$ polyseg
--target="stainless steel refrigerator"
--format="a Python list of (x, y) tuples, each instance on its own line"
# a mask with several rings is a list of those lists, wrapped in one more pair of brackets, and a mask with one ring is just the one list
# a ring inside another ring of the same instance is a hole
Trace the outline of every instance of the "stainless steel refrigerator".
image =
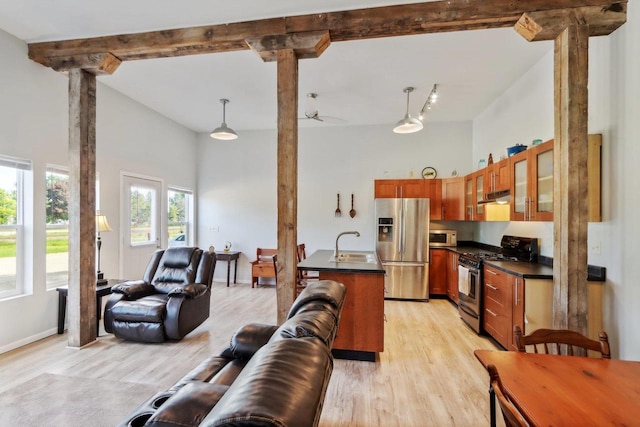
[(429, 199), (403, 199), (375, 199), (376, 251), (385, 270), (385, 298), (403, 299), (428, 300), (429, 244)]

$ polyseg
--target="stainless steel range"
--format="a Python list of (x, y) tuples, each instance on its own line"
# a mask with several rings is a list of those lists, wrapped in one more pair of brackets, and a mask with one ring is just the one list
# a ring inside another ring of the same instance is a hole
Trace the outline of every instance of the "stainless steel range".
[(477, 333), (481, 332), (483, 305), (482, 300), (482, 290), (483, 286), (482, 267), (483, 260), (522, 262), (520, 261), (536, 262), (538, 253), (538, 239), (504, 235), (501, 240), (500, 251), (481, 251), (470, 253), (464, 253), (459, 256), (458, 277), (459, 299), (458, 307), (461, 318)]

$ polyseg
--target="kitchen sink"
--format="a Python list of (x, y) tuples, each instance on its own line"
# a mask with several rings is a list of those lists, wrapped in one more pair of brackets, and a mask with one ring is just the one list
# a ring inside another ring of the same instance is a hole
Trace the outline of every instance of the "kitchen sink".
[(329, 262), (335, 262), (358, 263), (365, 263), (376, 264), (377, 260), (375, 255), (371, 253), (353, 252), (339, 252), (337, 259), (334, 254), (329, 260)]

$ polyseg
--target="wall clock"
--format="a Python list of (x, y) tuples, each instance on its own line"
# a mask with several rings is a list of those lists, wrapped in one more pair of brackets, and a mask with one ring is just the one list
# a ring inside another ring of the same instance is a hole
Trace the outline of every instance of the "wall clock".
[(432, 179), (436, 178), (437, 174), (437, 171), (432, 167), (425, 167), (422, 171), (422, 177), (426, 179)]

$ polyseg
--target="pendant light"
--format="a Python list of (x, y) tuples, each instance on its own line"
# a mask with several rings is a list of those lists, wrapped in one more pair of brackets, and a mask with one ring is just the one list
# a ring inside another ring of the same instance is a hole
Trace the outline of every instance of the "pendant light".
[(415, 89), (412, 87), (407, 87), (402, 90), (407, 94), (407, 105), (405, 117), (396, 124), (393, 130), (394, 133), (398, 133), (402, 134), (409, 133), (414, 133), (419, 131), (423, 129), (423, 125), (421, 121), (416, 118), (411, 117), (409, 113), (409, 101), (410, 93)]
[(230, 101), (227, 99), (220, 99), (220, 101), (223, 105), (223, 120), (221, 126), (215, 129), (210, 135), (212, 138), (222, 140), (233, 140), (239, 138), (235, 131), (228, 127), (226, 123), (226, 105)]

